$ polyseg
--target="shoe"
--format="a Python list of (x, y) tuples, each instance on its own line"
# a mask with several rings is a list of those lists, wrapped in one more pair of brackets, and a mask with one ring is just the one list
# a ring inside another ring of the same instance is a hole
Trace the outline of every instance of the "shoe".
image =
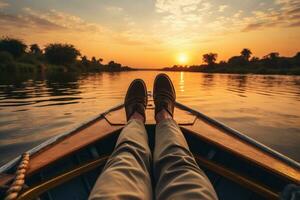
[(162, 73), (158, 75), (157, 75), (154, 82), (153, 93), (154, 100), (155, 106), (155, 117), (159, 111), (160, 112), (162, 109), (166, 110), (173, 118), (174, 108), (175, 104), (176, 96), (175, 90), (171, 80), (168, 76), (168, 75)]
[(130, 85), (127, 91), (127, 92), (124, 103), (125, 107), (127, 121), (129, 121), (130, 117), (136, 112), (140, 114), (144, 117), (144, 120), (146, 120), (145, 114), (145, 110), (147, 105), (148, 98), (147, 95), (147, 91), (146, 86), (143, 80), (139, 79), (135, 79)]

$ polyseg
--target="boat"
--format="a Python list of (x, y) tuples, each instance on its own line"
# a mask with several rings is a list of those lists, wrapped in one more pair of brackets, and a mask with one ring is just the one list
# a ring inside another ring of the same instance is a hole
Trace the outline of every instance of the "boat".
[[(87, 199), (94, 184), (102, 169), (114, 148), (118, 135), (126, 123), (126, 118), (124, 105), (120, 104), (98, 115), (70, 131), (54, 137), (2, 166), (0, 170), (0, 186), (2, 199), (16, 199), (20, 200), (37, 199), (53, 200), (68, 199)], [(241, 199), (245, 200), (280, 199), (280, 194), (288, 184), (300, 184), (300, 164), (216, 120), (211, 118), (204, 114), (183, 104), (176, 102), (174, 118), (179, 125), (199, 166), (204, 170), (213, 185), (220, 200), (229, 200)], [(150, 147), (153, 151), (155, 126), (154, 115), (154, 106), (153, 100), (148, 103), (146, 111), (147, 120), (145, 125), (149, 136)]]

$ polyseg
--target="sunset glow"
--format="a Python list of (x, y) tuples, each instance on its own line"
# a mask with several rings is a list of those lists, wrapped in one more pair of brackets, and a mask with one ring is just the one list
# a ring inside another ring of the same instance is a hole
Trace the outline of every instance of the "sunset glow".
[(177, 60), (179, 64), (183, 65), (187, 64), (188, 60), (188, 56), (184, 53), (182, 53), (178, 55)]
[[(44, 0), (21, 1), (15, 0), (0, 0), (0, 36), (9, 36), (23, 39), (27, 44), (36, 43), (42, 46), (55, 42), (74, 44), (84, 56), (103, 58), (105, 63), (111, 60), (133, 67), (143, 67), (156, 68), (178, 64), (202, 64), (202, 54), (211, 52), (218, 53), (218, 61), (225, 60), (234, 55), (238, 55), (243, 48), (250, 48), (254, 56), (261, 57), (273, 51), (279, 52), (283, 56), (294, 56), (300, 49), (300, 0), (246, 0), (241, 3), (237, 0), (227, 0), (223, 1), (213, 0), (134, 0), (74, 1), (66, 0), (56, 1)], [(185, 55), (174, 59), (178, 51), (189, 52), (189, 56)]]

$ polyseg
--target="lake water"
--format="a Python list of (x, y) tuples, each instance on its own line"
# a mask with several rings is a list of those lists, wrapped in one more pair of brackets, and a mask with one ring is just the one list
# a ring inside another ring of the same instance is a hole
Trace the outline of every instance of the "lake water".
[[(153, 80), (159, 71), (135, 71), (133, 72), (107, 73), (77, 75), (65, 74), (40, 75), (36, 77), (17, 77), (1, 76), (0, 82), (0, 165), (29, 149), (53, 136), (63, 132), (117, 104), (122, 102), (128, 86), (134, 78), (143, 78), (148, 86), (148, 90), (152, 90)], [(239, 75), (194, 73), (184, 72), (168, 72), (175, 86), (178, 101), (201, 111), (219, 120), (295, 160), (300, 161), (300, 76)]]

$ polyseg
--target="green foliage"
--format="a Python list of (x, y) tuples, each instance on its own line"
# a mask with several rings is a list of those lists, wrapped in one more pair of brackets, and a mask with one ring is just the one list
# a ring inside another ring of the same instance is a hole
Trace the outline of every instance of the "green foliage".
[(8, 52), (16, 58), (22, 56), (20, 55), (24, 54), (27, 47), (27, 46), (23, 41), (16, 39), (5, 37), (0, 40), (0, 51), (4, 51)]
[(6, 64), (14, 62), (12, 61), (14, 60), (12, 55), (8, 52), (4, 51), (0, 51), (0, 63), (2, 64)]
[(45, 56), (48, 62), (52, 64), (59, 65), (63, 65), (68, 66), (74, 63), (75, 63), (76, 60), (79, 55), (80, 57), (80, 53), (73, 45), (67, 44), (61, 44), (57, 43), (55, 44), (51, 44), (47, 45), (44, 51), (45, 51)]
[(36, 68), (36, 65), (31, 64), (27, 63), (21, 63), (17, 62), (19, 63), (15, 63), (16, 69), (18, 72), (30, 73), (35, 72)]
[(35, 55), (31, 54), (25, 54), (23, 55), (19, 58), (16, 60), (19, 62), (33, 64), (37, 65), (41, 63), (39, 62), (37, 57)]

